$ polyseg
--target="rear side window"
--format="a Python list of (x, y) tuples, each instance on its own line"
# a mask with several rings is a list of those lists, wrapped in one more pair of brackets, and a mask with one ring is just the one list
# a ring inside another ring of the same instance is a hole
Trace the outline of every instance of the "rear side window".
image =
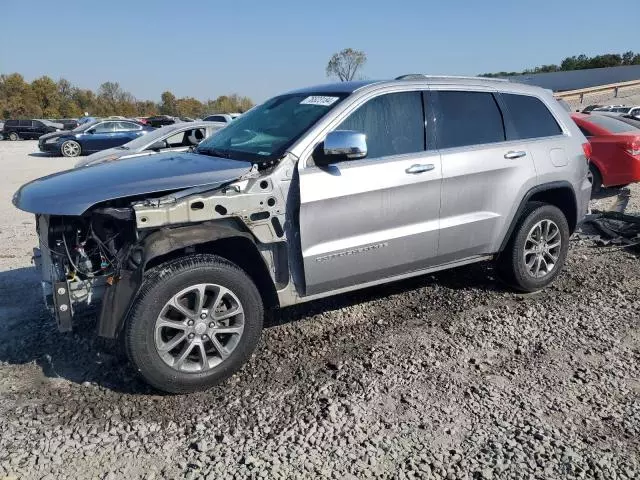
[(533, 96), (503, 93), (501, 96), (507, 108), (515, 129), (515, 137), (509, 139), (526, 139), (553, 136), (562, 134), (562, 130), (553, 116), (545, 104), (539, 99)]
[(220, 122), (226, 122), (226, 118), (222, 116), (213, 116), (209, 118), (209, 121)]
[(425, 145), (425, 134), (422, 96), (420, 92), (402, 92), (382, 95), (368, 101), (350, 114), (335, 130), (351, 130), (366, 134), (368, 153), (367, 158), (376, 158), (424, 151)]
[(32, 125), (32, 121), (30, 120), (20, 120), (19, 123), (20, 126), (27, 127), (31, 127)]
[(131, 131), (140, 130), (141, 128), (140, 126), (131, 122), (117, 122), (117, 130), (120, 131)]
[(502, 114), (492, 93), (485, 92), (439, 91), (434, 96), (437, 105), (436, 124), (438, 147), (443, 149), (501, 142), (505, 140), (505, 132)]

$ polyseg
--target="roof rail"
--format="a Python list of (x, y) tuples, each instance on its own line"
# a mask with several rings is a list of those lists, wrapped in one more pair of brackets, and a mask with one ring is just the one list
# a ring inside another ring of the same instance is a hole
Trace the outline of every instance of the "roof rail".
[(407, 74), (396, 77), (395, 80), (409, 80), (432, 79), (457, 79), (478, 80), (489, 81), (508, 82), (511, 80), (507, 79), (490, 77), (470, 76), (459, 76), (437, 75), (415, 74)]

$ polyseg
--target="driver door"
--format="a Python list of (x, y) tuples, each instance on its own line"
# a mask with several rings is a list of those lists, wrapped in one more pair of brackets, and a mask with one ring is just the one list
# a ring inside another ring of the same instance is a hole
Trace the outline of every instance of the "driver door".
[(83, 136), (83, 151), (90, 152), (100, 151), (115, 146), (113, 141), (116, 134), (115, 126), (116, 122), (110, 121), (105, 121), (91, 128), (91, 133), (86, 132)]
[(358, 131), (367, 135), (368, 156), (364, 159), (339, 162), (326, 167), (314, 166), (311, 159), (299, 170), (300, 186), (300, 235), (305, 274), (306, 296), (375, 281), (428, 267), (435, 262), (438, 247), (441, 182), (442, 178), (440, 156), (426, 136), (423, 94), (419, 91), (385, 93), (367, 100), (351, 113), (336, 129)]

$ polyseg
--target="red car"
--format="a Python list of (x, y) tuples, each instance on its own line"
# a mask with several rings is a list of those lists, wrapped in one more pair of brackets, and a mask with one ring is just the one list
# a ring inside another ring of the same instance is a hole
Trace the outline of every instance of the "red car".
[(589, 141), (592, 148), (592, 154), (590, 158), (590, 167), (594, 192), (599, 191), (602, 186), (612, 187), (621, 186), (640, 181), (640, 128), (613, 117), (603, 115), (575, 113), (572, 118)]

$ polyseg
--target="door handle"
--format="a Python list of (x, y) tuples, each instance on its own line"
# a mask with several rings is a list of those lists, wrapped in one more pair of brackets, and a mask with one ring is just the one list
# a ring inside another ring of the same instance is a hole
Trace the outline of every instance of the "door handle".
[(435, 168), (434, 164), (414, 164), (406, 169), (405, 172), (409, 174), (416, 174), (434, 170)]
[(520, 158), (526, 156), (526, 152), (524, 151), (508, 151), (504, 156), (505, 159), (515, 159)]

